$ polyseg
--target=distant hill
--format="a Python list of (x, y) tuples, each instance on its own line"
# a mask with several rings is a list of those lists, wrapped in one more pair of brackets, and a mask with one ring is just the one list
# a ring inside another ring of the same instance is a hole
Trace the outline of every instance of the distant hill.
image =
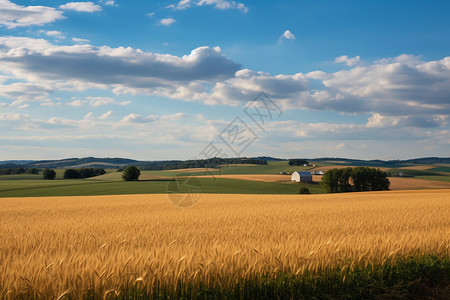
[(271, 161), (284, 161), (288, 159), (286, 159), (276, 158), (268, 156), (261, 156), (257, 157), (252, 157), (250, 158), (258, 160)]
[(403, 160), (390, 160), (386, 161), (382, 160), (361, 160), (357, 159), (337, 158), (318, 158), (307, 160), (313, 162), (328, 162), (337, 164), (359, 166), (383, 167), (387, 167), (391, 168), (407, 166), (416, 165), (446, 164), (450, 164), (450, 158), (429, 157), (427, 158), (422, 158)]
[[(0, 168), (13, 168), (17, 167), (32, 168), (38, 168), (40, 169), (49, 168), (121, 168), (128, 165), (135, 165), (139, 167), (146, 168), (169, 164), (180, 165), (191, 160), (144, 161), (140, 161), (126, 158), (103, 158), (87, 157), (85, 158), (70, 158), (58, 160), (43, 160), (39, 161), (27, 160), (16, 160), (0, 161)], [(304, 159), (310, 162), (325, 162), (333, 164), (337, 164), (359, 166), (384, 167), (392, 168), (416, 165), (445, 164), (450, 164), (450, 158), (428, 157), (424, 158), (420, 158), (404, 160), (365, 160), (342, 158), (324, 158)], [(276, 158), (267, 156), (262, 156), (258, 157), (253, 157), (248, 159), (264, 161), (282, 161), (287, 159)]]
[(50, 160), (32, 161), (21, 163), (4, 161), (0, 162), (0, 168), (11, 167), (17, 166), (29, 168), (38, 168), (42, 169), (47, 168), (81, 168), (85, 167), (94, 168), (119, 168), (128, 165), (137, 163), (139, 161), (135, 160), (122, 158), (101, 158), (87, 157), (85, 158), (72, 158), (57, 160)]
[(27, 164), (35, 162), (36, 161), (30, 160), (8, 160), (4, 161), (0, 161), (0, 165), (9, 164), (16, 165), (20, 165)]

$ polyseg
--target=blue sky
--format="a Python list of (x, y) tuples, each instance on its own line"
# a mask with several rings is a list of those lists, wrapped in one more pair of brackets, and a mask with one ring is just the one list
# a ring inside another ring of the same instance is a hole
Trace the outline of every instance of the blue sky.
[[(267, 155), (279, 157), (341, 157), (371, 159), (401, 159), (429, 156), (450, 156), (450, 127), (447, 122), (450, 109), (450, 34), (450, 1), (239, 1), (217, 0), (147, 1), (34, 1), (0, 0), (0, 160), (17, 159), (54, 159), (85, 156), (124, 157), (147, 160), (205, 158), (204, 150), (211, 143), (226, 156), (252, 156)], [(245, 106), (261, 102), (250, 102), (263, 91), (276, 109), (261, 127), (245, 113)], [(236, 116), (246, 125), (249, 143), (233, 144), (228, 138)]]

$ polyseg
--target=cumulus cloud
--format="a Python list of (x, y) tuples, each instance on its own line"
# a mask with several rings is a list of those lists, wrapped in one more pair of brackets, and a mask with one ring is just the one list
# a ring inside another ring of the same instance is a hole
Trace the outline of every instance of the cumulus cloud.
[(248, 9), (244, 4), (237, 2), (233, 1), (221, 0), (201, 0), (197, 2), (198, 7), (199, 6), (208, 5), (213, 5), (218, 9), (238, 9), (245, 13), (249, 12), (248, 11)]
[(290, 30), (286, 30), (279, 38), (279, 43), (281, 43), (284, 39), (289, 40), (295, 40), (295, 35), (291, 33), (291, 31)]
[(125, 101), (123, 101), (119, 103), (119, 105), (124, 106), (128, 105), (132, 102), (127, 100)]
[(118, 6), (115, 2), (114, 0), (103, 0), (101, 1), (100, 1), (103, 5), (110, 6)]
[(418, 115), (406, 116), (384, 116), (375, 112), (368, 120), (366, 126), (369, 128), (386, 128), (407, 127), (411, 127), (430, 128), (444, 126), (447, 124), (447, 115), (440, 115), (422, 116)]
[(168, 26), (176, 22), (176, 20), (172, 18), (163, 18), (165, 19), (161, 19), (159, 23), (160, 24), (166, 26)]
[(40, 31), (46, 34), (45, 35), (59, 39), (65, 39), (65, 37), (63, 33), (59, 31)]
[(416, 113), (432, 114), (437, 113), (450, 113), (450, 91), (447, 87), (450, 83), (450, 57), (437, 61), (423, 62), (414, 57), (402, 56), (390, 61), (352, 68), (352, 69), (329, 74), (323, 77), (324, 90), (313, 93), (306, 99), (299, 102), (306, 107), (318, 109), (329, 109), (344, 112), (374, 112), (398, 115)]
[(106, 105), (114, 103), (116, 101), (112, 98), (108, 97), (87, 97), (87, 98), (90, 102), (90, 106), (95, 107), (103, 106)]
[(26, 102), (37, 101), (42, 101), (47, 99), (51, 92), (51, 86), (42, 85), (38, 83), (33, 83), (15, 82), (10, 84), (0, 84), (0, 97), (6, 97), (4, 98), (14, 99), (14, 103), (18, 104), (22, 104)]
[[(30, 99), (45, 99), (53, 90), (69, 90), (82, 91), (91, 88), (110, 89), (117, 95), (128, 94), (153, 95), (186, 101), (194, 101), (211, 105), (240, 105), (254, 98), (260, 91), (264, 91), (283, 109), (326, 110), (349, 114), (366, 114), (371, 116), (367, 124), (367, 128), (399, 127), (404, 126), (422, 128), (445, 127), (446, 119), (441, 117), (450, 114), (450, 57), (434, 61), (423, 61), (417, 57), (407, 55), (379, 60), (371, 63), (357, 64), (333, 73), (315, 71), (305, 74), (273, 74), (245, 69), (225, 56), (218, 47), (200, 47), (183, 56), (153, 53), (131, 48), (84, 45), (60, 46), (41, 39), (0, 37), (0, 72), (9, 76), (0, 77), (0, 96), (18, 100), (17, 105), (23, 105)], [(118, 102), (105, 99), (85, 99), (70, 104), (97, 106), (112, 104), (127, 105), (127, 101)], [(356, 58), (342, 58), (337, 61), (347, 63)], [(11, 78), (19, 82), (9, 83)]]
[(228, 9), (237, 9), (245, 13), (249, 12), (248, 11), (248, 7), (246, 7), (243, 3), (235, 2), (237, 1), (219, 0), (199, 0), (195, 1), (189, 0), (182, 0), (175, 4), (168, 5), (167, 8), (171, 8), (179, 10), (183, 10), (194, 6), (199, 6), (212, 5), (217, 9), (225, 10)]
[(79, 38), (73, 37), (72, 40), (73, 42), (81, 44), (86, 44), (90, 43), (90, 40), (86, 39)]
[(185, 117), (185, 113), (175, 113), (177, 114), (163, 116), (153, 115), (144, 116), (139, 114), (130, 114), (124, 117), (121, 121), (121, 123), (149, 123), (161, 120), (174, 120), (179, 119)]
[(179, 10), (183, 10), (192, 7), (193, 4), (191, 0), (181, 0), (176, 4), (172, 4), (167, 6), (167, 8), (173, 8)]
[(167, 54), (157, 54), (127, 47), (111, 48), (106, 46), (100, 47), (89, 45), (57, 46), (43, 40), (27, 38), (0, 37), (0, 71), (12, 74), (16, 77), (30, 81), (59, 83), (66, 85), (82, 82), (86, 87), (90, 84), (123, 86), (133, 88), (146, 87), (144, 88), (163, 87), (178, 82), (188, 82), (198, 80), (208, 80), (225, 79), (233, 76), (240, 66), (222, 54), (220, 47), (200, 47), (192, 50), (190, 54), (180, 57)]
[(343, 56), (337, 57), (335, 60), (336, 63), (344, 63), (348, 66), (353, 66), (357, 64), (360, 60), (360, 56), (352, 57), (354, 58), (349, 58), (348, 56), (344, 55)]
[(54, 22), (58, 20), (64, 19), (63, 13), (54, 8), (50, 7), (42, 6), (23, 6), (15, 4), (8, 0), (0, 0), (0, 25), (6, 26), (10, 28), (22, 27), (34, 25), (42, 25)]
[(106, 112), (99, 117), (100, 120), (105, 120), (111, 118), (113, 115), (113, 111), (110, 111)]
[(59, 8), (65, 10), (71, 10), (79, 12), (87, 12), (89, 13), (101, 11), (102, 9), (99, 5), (95, 4), (92, 2), (70, 2), (63, 5), (60, 5)]
[(67, 105), (75, 107), (81, 107), (87, 105), (91, 107), (98, 107), (113, 104), (119, 105), (123, 106), (128, 104), (131, 102), (127, 101), (117, 102), (116, 100), (110, 97), (95, 97), (89, 96), (84, 99), (72, 99), (72, 101), (68, 102), (67, 101)]
[(87, 103), (87, 102), (88, 101), (84, 100), (76, 99), (78, 100), (74, 100), (66, 104), (73, 107), (80, 107)]

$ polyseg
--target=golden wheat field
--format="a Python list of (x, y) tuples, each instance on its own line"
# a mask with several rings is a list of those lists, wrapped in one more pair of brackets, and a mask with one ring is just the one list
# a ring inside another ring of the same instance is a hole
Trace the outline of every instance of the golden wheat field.
[(252, 274), (286, 272), (296, 274), (336, 265), (351, 268), (353, 263), (370, 264), (408, 255), (432, 253), (448, 253), (450, 242), (450, 190), (397, 191), (317, 195), (223, 195), (203, 194), (197, 204), (190, 208), (179, 208), (173, 205), (166, 195), (139, 195), (27, 198), (0, 198), (0, 298), (14, 298), (24, 295), (47, 299), (69, 296), (77, 299), (93, 288), (102, 295), (118, 293), (121, 289), (137, 285), (170, 284), (180, 279), (193, 282), (198, 281), (231, 285), (238, 279)]

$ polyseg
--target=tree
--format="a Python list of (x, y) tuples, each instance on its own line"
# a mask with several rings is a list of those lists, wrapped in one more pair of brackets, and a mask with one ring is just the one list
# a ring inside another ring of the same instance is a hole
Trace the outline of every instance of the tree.
[(81, 174), (78, 170), (74, 169), (66, 169), (64, 173), (64, 179), (77, 179), (81, 178)]
[(28, 168), (26, 171), (27, 174), (39, 174), (39, 170), (36, 168)]
[(308, 188), (306, 187), (302, 187), (301, 189), (300, 187), (299, 194), (311, 194)]
[(22, 167), (16, 169), (16, 174), (25, 174), (26, 173), (26, 169)]
[(52, 180), (54, 180), (56, 176), (56, 172), (54, 170), (50, 169), (45, 169), (43, 172), (43, 179)]
[[(390, 183), (387, 177), (387, 173), (375, 168), (363, 167), (356, 167), (354, 168), (336, 169), (331, 169), (326, 172), (322, 178), (322, 184), (324, 185), (328, 192), (334, 193), (339, 192), (348, 192), (353, 191), (357, 192), (362, 191), (374, 191), (389, 190)], [(353, 184), (353, 187), (350, 183), (350, 180)]]
[(303, 159), (289, 159), (288, 164), (291, 165), (299, 166), (308, 165), (308, 161), (307, 161)]
[(140, 175), (140, 171), (137, 167), (133, 166), (129, 166), (125, 168), (122, 175), (123, 180), (128, 181), (134, 181), (138, 180)]
[(350, 179), (352, 175), (352, 168), (348, 167), (348, 168), (341, 169), (337, 169), (337, 175), (336, 175), (338, 182), (338, 191), (341, 192), (348, 192), (352, 191), (352, 187), (350, 183)]
[(322, 184), (325, 185), (326, 190), (331, 193), (335, 193), (339, 191), (339, 186), (338, 169), (331, 169), (326, 172), (325, 173), (322, 178)]

